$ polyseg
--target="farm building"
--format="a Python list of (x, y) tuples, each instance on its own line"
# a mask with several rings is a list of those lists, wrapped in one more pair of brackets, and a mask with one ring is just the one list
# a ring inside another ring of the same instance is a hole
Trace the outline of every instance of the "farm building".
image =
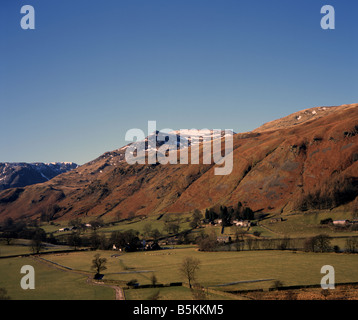
[(342, 225), (340, 226), (345, 225), (346, 225), (350, 222), (347, 220), (334, 220), (333, 223), (333, 225)]
[(234, 225), (242, 227), (249, 227), (251, 226), (251, 222), (247, 220), (234, 220), (233, 223)]

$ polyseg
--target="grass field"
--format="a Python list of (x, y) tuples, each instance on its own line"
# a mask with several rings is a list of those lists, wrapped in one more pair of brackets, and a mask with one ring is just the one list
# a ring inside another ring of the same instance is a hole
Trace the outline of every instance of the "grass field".
[[(281, 238), (285, 236), (292, 238), (301, 238), (314, 236), (318, 234), (326, 234), (336, 239), (349, 236), (357, 236), (358, 232), (354, 231), (338, 230), (326, 225), (321, 225), (320, 221), (324, 219), (331, 218), (334, 220), (351, 219), (351, 213), (342, 211), (323, 211), (321, 212), (315, 212), (291, 214), (283, 216), (283, 221), (275, 223), (271, 223), (271, 216), (264, 220), (260, 221), (257, 226), (253, 226), (248, 230), (248, 234), (252, 234), (256, 231), (260, 233), (261, 237), (270, 238)], [(105, 221), (105, 225), (97, 231), (109, 237), (113, 231), (121, 231), (134, 230), (139, 232), (139, 236), (142, 236), (146, 225), (150, 225), (152, 230), (158, 229), (163, 236), (170, 236), (165, 229), (165, 222), (166, 216), (155, 215), (151, 216), (134, 217), (133, 219), (125, 220), (115, 222)], [(68, 226), (68, 224), (45, 224), (41, 226), (47, 233), (53, 232), (55, 237), (61, 237), (66, 236), (72, 233), (71, 231), (65, 232), (56, 232), (59, 228)], [(224, 227), (224, 234), (220, 234), (222, 230), (221, 226), (211, 226), (202, 230), (205, 232), (211, 232), (212, 230), (218, 235), (235, 236), (235, 227)], [(180, 231), (191, 230), (189, 225), (191, 214), (174, 214), (180, 221)], [(82, 235), (89, 236), (92, 232), (89, 227)], [(193, 230), (191, 234), (193, 238), (199, 230)], [(343, 242), (338, 240), (338, 245), (342, 246)], [(333, 240), (332, 245), (337, 245)]]
[(260, 222), (260, 225), (267, 228), (271, 233), (271, 235), (278, 236), (283, 236), (288, 235), (293, 238), (298, 237), (310, 237), (322, 233), (324, 233), (333, 237), (340, 236), (346, 236), (357, 235), (357, 232), (342, 231), (338, 231), (326, 225), (321, 225), (320, 221), (328, 218), (332, 218), (332, 220), (342, 220), (346, 219), (348, 220), (352, 218), (350, 213), (338, 211), (339, 212), (322, 211), (324, 212), (312, 212), (293, 214), (288, 215), (283, 217), (284, 221), (275, 223), (271, 223), (271, 219), (264, 220)]
[[(10, 256), (15, 255), (26, 255), (31, 254), (33, 253), (33, 249), (31, 245), (31, 240), (23, 239), (13, 239), (9, 245), (3, 240), (0, 240), (0, 257)], [(54, 245), (46, 243), (44, 243), (41, 252), (45, 253), (46, 252), (64, 250), (74, 250), (71, 247), (62, 245)]]
[[(161, 233), (161, 237), (172, 236), (172, 234), (169, 234), (165, 227), (165, 219), (178, 219), (180, 225), (179, 232), (188, 231), (192, 229), (189, 227), (191, 214), (185, 213), (181, 213), (179, 214), (169, 214), (164, 219), (160, 214), (148, 216), (140, 216), (130, 219), (126, 219), (118, 221), (109, 221), (103, 220), (104, 224), (101, 228), (97, 229), (98, 233), (104, 234), (106, 238), (109, 238), (112, 232), (117, 231), (123, 232), (131, 230), (138, 232), (139, 238), (143, 237), (145, 226), (150, 225), (152, 231), (156, 229)], [(60, 239), (65, 238), (70, 235), (73, 231), (58, 232), (59, 229), (65, 227), (69, 227), (70, 223), (44, 223), (40, 226), (47, 234), (52, 233), (54, 237)], [(85, 229), (81, 232), (81, 236), (89, 237), (93, 231), (90, 227)], [(87, 219), (81, 221), (84, 222), (91, 222)]]
[[(180, 274), (179, 269), (184, 258), (190, 256), (200, 260), (200, 269), (196, 281), (206, 289), (208, 299), (232, 299), (234, 296), (227, 296), (222, 292), (229, 291), (256, 289), (269, 289), (277, 279), (285, 286), (319, 284), (323, 276), (320, 272), (322, 265), (332, 265), (335, 270), (335, 279), (337, 283), (358, 282), (358, 255), (342, 253), (315, 253), (272, 250), (242, 251), (237, 252), (232, 246), (232, 251), (200, 252), (195, 245), (175, 245), (170, 249), (129, 253), (105, 250), (47, 254), (41, 257), (54, 263), (72, 269), (68, 270), (55, 268), (51, 263), (45, 263), (30, 257), (0, 259), (0, 288), (5, 288), (12, 299), (115, 299), (114, 289), (87, 283), (88, 275), (94, 275), (91, 265), (96, 252), (108, 260), (104, 272), (104, 282), (125, 287), (127, 282), (134, 279), (141, 285), (151, 284), (151, 275), (155, 275), (159, 283), (166, 284), (173, 282), (182, 282), (186, 284), (187, 280)], [(358, 235), (357, 231), (338, 231), (326, 226), (320, 225), (320, 221), (330, 217), (334, 219), (350, 219), (345, 212), (322, 212), (320, 213), (303, 213), (285, 216), (283, 221), (272, 223), (270, 219), (260, 221), (258, 226), (251, 227), (248, 231), (250, 237), (256, 230), (265, 238), (281, 238), (288, 235), (291, 239), (308, 237), (319, 234), (329, 234), (332, 238), (331, 245), (337, 245), (343, 249), (345, 245), (346, 237)], [(147, 217), (135, 217), (134, 219), (108, 224), (97, 231), (108, 236), (114, 231), (135, 230), (142, 234), (147, 224), (165, 234), (165, 219), (158, 215)], [(186, 286), (175, 287), (152, 288), (142, 289), (125, 289), (126, 299), (148, 299), (158, 294), (160, 299), (193, 299), (192, 292)], [(25, 255), (32, 252), (29, 240), (14, 240), (9, 246), (3, 240), (0, 244), (0, 258), (12, 255)], [(24, 290), (20, 288), (20, 267), (26, 264), (34, 265), (36, 273), (36, 290)], [(221, 226), (209, 226), (205, 228), (191, 230), (192, 239), (201, 232), (215, 232), (217, 236), (221, 236)], [(190, 214), (180, 216), (180, 231), (189, 230)], [(50, 233), (59, 229), (59, 225), (47, 224), (40, 226)], [(223, 235), (235, 236), (235, 227), (225, 227)], [(48, 245), (44, 251), (69, 249), (69, 247)], [(67, 233), (54, 233), (59, 237)], [(88, 235), (92, 232), (88, 230), (83, 235)]]
[[(160, 283), (181, 282), (186, 283), (186, 279), (179, 273), (179, 268), (183, 259), (188, 256), (198, 258), (201, 263), (197, 278), (197, 282), (205, 288), (219, 290), (241, 290), (262, 288), (266, 289), (272, 286), (275, 280), (279, 280), (286, 286), (319, 284), (323, 276), (320, 272), (322, 265), (332, 265), (335, 270), (336, 282), (358, 282), (358, 259), (357, 255), (330, 253), (309, 253), (285, 251), (204, 252), (200, 252), (193, 248), (185, 248), (147, 252), (141, 252), (127, 253), (114, 257), (112, 251), (95, 251), (107, 259), (107, 269), (103, 271), (104, 280), (111, 281), (123, 285), (134, 278), (141, 284), (151, 284), (150, 276), (154, 273)], [(0, 287), (5, 287), (9, 295), (15, 299), (114, 299), (113, 290), (86, 284), (86, 275), (58, 270), (30, 258), (13, 258), (0, 260), (1, 276)], [(44, 255), (45, 259), (81, 272), (90, 273), (92, 260), (96, 252), (75, 252)], [(19, 270), (23, 264), (29, 264), (34, 266), (36, 273), (36, 290), (21, 290), (19, 283), (21, 276)], [(190, 290), (185, 287), (160, 288), (159, 293), (160, 299), (193, 299)], [(132, 289), (125, 292), (126, 299), (146, 299), (155, 293), (156, 289)], [(274, 279), (260, 282), (251, 282), (222, 286), (220, 285), (242, 281), (261, 280)], [(214, 295), (215, 299), (228, 299)]]
[[(91, 300), (114, 299), (114, 294), (113, 290), (109, 288), (91, 285), (86, 283), (87, 276), (82, 274), (60, 271), (57, 269), (52, 268), (29, 257), (19, 258), (0, 259), (0, 287), (5, 288), (9, 297), (14, 300)], [(21, 278), (25, 275), (20, 273), (22, 265), (30, 265), (34, 267), (35, 271), (35, 289), (29, 289), (25, 290), (21, 288), (20, 284)]]

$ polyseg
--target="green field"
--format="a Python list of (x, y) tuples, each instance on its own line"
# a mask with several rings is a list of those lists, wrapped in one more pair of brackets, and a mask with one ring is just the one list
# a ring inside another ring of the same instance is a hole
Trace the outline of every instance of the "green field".
[[(332, 237), (332, 245), (339, 245), (342, 249), (344, 245), (343, 237), (358, 236), (358, 231), (339, 230), (327, 225), (321, 225), (320, 221), (324, 219), (331, 218), (334, 220), (351, 219), (351, 213), (343, 211), (336, 211), (332, 211), (312, 212), (291, 214), (282, 216), (283, 221), (275, 223), (271, 223), (271, 219), (279, 216), (275, 215), (270, 215), (265, 219), (258, 222), (257, 226), (250, 227), (247, 231), (247, 235), (252, 235), (255, 231), (260, 233), (261, 238), (281, 238), (287, 236), (291, 238), (305, 238), (314, 236), (318, 234), (326, 234)], [(104, 225), (96, 231), (103, 234), (108, 238), (113, 231), (122, 231), (134, 230), (139, 232), (139, 237), (143, 237), (144, 229), (146, 225), (150, 225), (152, 230), (158, 229), (162, 237), (173, 236), (165, 230), (165, 221), (167, 214), (162, 217), (158, 215), (133, 217), (132, 219), (117, 221), (104, 221)], [(186, 231), (192, 232), (190, 236), (193, 240), (199, 232), (210, 232), (214, 231), (218, 236), (228, 236), (235, 237), (235, 226), (225, 227), (222, 235), (222, 226), (207, 226), (206, 228), (191, 230), (189, 225), (191, 217), (189, 213), (183, 214), (168, 214), (178, 218), (180, 222), (180, 228), (179, 232)], [(69, 223), (53, 224), (44, 223), (41, 227), (48, 233), (53, 233), (54, 236), (60, 238), (65, 237), (72, 233), (71, 231), (63, 232), (56, 232), (60, 227), (68, 227)], [(93, 231), (89, 228), (82, 233), (83, 236), (89, 236)]]
[[(145, 252), (124, 253), (113, 257), (114, 251), (95, 251), (107, 259), (107, 269), (103, 271), (105, 281), (126, 287), (125, 283), (133, 279), (137, 280), (139, 284), (151, 284), (150, 275), (155, 274), (159, 283), (166, 284), (173, 282), (182, 282), (186, 284), (186, 280), (179, 272), (180, 264), (185, 257), (191, 256), (199, 259), (201, 263), (197, 278), (197, 282), (205, 288), (221, 291), (241, 290), (262, 288), (266, 289), (272, 286), (275, 280), (280, 280), (285, 286), (319, 284), (322, 277), (320, 270), (323, 265), (332, 265), (335, 270), (336, 282), (358, 282), (358, 256), (351, 254), (323, 253), (310, 253), (286, 251), (264, 251), (200, 252), (193, 248), (184, 248)], [(91, 273), (91, 262), (96, 252), (87, 252), (79, 252), (43, 255), (43, 258), (72, 269), (71, 271), (60, 270), (29, 257), (19, 258), (0, 259), (0, 287), (4, 287), (12, 299), (114, 299), (114, 291), (109, 288), (91, 285), (86, 283), (87, 275)], [(35, 268), (36, 276), (36, 290), (24, 290), (20, 288), (20, 267), (26, 264), (30, 264)], [(186, 287), (168, 287), (159, 289), (159, 299), (193, 299), (190, 290)], [(125, 290), (126, 299), (148, 299), (158, 290), (154, 289), (135, 289)], [(243, 283), (223, 286), (220, 285), (242, 281), (263, 280), (272, 279), (267, 281)], [(207, 298), (227, 299), (228, 297), (213, 294)]]
[[(18, 300), (87, 300), (114, 299), (114, 294), (113, 290), (109, 288), (91, 285), (86, 283), (87, 276), (85, 275), (57, 270), (35, 260), (29, 257), (15, 258), (0, 259), (0, 287), (7, 289), (7, 294), (11, 299)], [(20, 284), (21, 278), (25, 275), (20, 273), (21, 267), (25, 265), (30, 265), (34, 267), (35, 271), (35, 289), (29, 289), (25, 290), (21, 288)]]
[[(31, 241), (26, 239), (13, 239), (9, 245), (4, 241), (3, 242), (0, 238), (0, 257), (10, 256), (15, 255), (26, 255), (31, 254), (33, 253), (33, 249), (31, 245)], [(41, 251), (43, 253), (62, 250), (72, 250), (72, 248), (68, 246), (58, 245), (54, 245), (46, 243), (44, 243), (42, 248)]]
[(292, 214), (283, 216), (283, 221), (275, 223), (271, 223), (271, 219), (269, 218), (260, 222), (261, 227), (272, 234), (269, 236), (283, 236), (288, 235), (293, 238), (298, 237), (308, 237), (323, 233), (324, 233), (333, 237), (340, 236), (345, 236), (358, 235), (357, 231), (353, 232), (347, 231), (339, 231), (326, 225), (321, 225), (320, 221), (328, 218), (332, 218), (332, 220), (351, 220), (351, 213), (339, 211), (332, 212), (328, 211), (328, 212), (322, 211), (324, 212), (312, 212)]
[[(206, 291), (208, 299), (239, 299), (243, 297), (230, 295), (225, 292), (253, 289), (269, 289), (277, 279), (285, 286), (319, 284), (323, 276), (320, 272), (322, 266), (329, 265), (334, 266), (336, 283), (358, 282), (358, 255), (343, 253), (310, 253), (301, 251), (277, 250), (252, 250), (236, 251), (234, 243), (229, 251), (227, 246), (215, 252), (200, 252), (194, 244), (181, 245), (170, 245), (170, 249), (154, 251), (126, 252), (107, 250), (66, 252), (40, 255), (46, 261), (28, 257), (2, 258), (13, 255), (27, 255), (32, 252), (30, 240), (13, 240), (9, 246), (4, 240), (0, 242), (0, 282), (0, 288), (5, 288), (12, 299), (115, 299), (114, 288), (88, 283), (89, 276), (93, 279), (94, 272), (91, 268), (92, 260), (96, 252), (108, 260), (104, 272), (103, 284), (124, 287), (126, 299), (161, 299), (193, 299), (192, 291), (187, 287), (187, 280), (178, 272), (184, 257), (194, 257), (200, 260), (200, 268), (196, 280)], [(344, 212), (322, 212), (285, 215), (283, 221), (272, 223), (271, 216), (259, 222), (257, 226), (246, 229), (246, 238), (261, 239), (278, 239), (288, 236), (294, 241), (302, 241), (306, 238), (319, 234), (331, 235), (331, 245), (337, 245), (344, 250), (346, 238), (358, 235), (358, 231), (346, 230), (338, 230), (328, 226), (321, 226), (320, 221), (327, 218), (340, 219), (350, 219), (349, 214)], [(168, 236), (165, 230), (165, 218), (156, 215), (148, 217), (136, 217), (132, 219), (108, 223), (97, 230), (108, 238), (113, 231), (137, 230), (141, 239), (146, 225), (150, 224), (152, 229), (158, 229), (164, 237)], [(190, 231), (190, 214), (181, 214), (180, 219), (180, 231), (189, 231), (192, 240), (201, 233), (210, 233), (215, 232), (217, 236), (231, 236), (234, 240), (236, 227), (208, 226)], [(36, 273), (36, 290), (24, 290), (20, 288), (20, 267), (26, 264), (34, 266)], [(156, 276), (158, 283), (166, 285), (175, 282), (182, 282), (184, 286), (153, 288), (129, 289), (126, 283), (134, 279), (141, 285), (150, 285), (152, 275)], [(54, 232), (65, 225), (43, 224), (41, 228), (60, 238), (72, 232)], [(67, 246), (53, 245), (47, 244), (42, 252), (72, 249)], [(82, 235), (89, 236), (92, 232), (89, 228)], [(255, 231), (259, 233), (260, 237), (253, 236)]]

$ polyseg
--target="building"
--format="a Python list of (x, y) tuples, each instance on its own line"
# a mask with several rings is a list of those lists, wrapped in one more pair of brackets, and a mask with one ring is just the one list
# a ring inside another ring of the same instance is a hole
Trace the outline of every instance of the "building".
[(251, 222), (248, 220), (234, 220), (233, 223), (234, 225), (242, 227), (249, 227), (251, 226)]
[(334, 220), (333, 223), (333, 225), (341, 226), (345, 226), (345, 225), (349, 224), (349, 220)]

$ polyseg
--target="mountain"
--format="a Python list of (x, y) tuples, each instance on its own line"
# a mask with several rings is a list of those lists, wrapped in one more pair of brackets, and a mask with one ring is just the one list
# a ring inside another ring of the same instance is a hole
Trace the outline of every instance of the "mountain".
[(266, 123), (261, 126), (252, 132), (259, 132), (276, 130), (296, 126), (302, 124), (309, 121), (313, 121), (339, 111), (349, 110), (356, 105), (340, 105), (342, 106), (320, 107), (316, 107), (305, 109), (289, 115), (285, 117)]
[(17, 187), (25, 187), (25, 186), (44, 182), (48, 181), (58, 175), (73, 169), (77, 168), (77, 164), (70, 162), (42, 163), (7, 163), (0, 163), (0, 190)]
[(14, 219), (37, 219), (45, 212), (50, 212), (52, 219), (67, 220), (77, 217), (99, 217), (110, 220), (131, 215), (162, 213), (191, 212), (195, 209), (203, 210), (217, 205), (236, 206), (239, 201), (255, 211), (286, 214), (302, 210), (312, 210), (330, 209), (343, 206), (349, 211), (358, 193), (358, 104), (342, 105), (342, 106), (310, 108), (268, 123), (250, 132), (233, 134), (233, 169), (230, 175), (214, 175), (215, 164), (140, 164), (130, 165), (125, 160), (125, 151), (130, 145), (105, 153), (96, 159), (43, 183), (20, 188), (14, 188), (0, 192), (0, 221), (10, 216)]

